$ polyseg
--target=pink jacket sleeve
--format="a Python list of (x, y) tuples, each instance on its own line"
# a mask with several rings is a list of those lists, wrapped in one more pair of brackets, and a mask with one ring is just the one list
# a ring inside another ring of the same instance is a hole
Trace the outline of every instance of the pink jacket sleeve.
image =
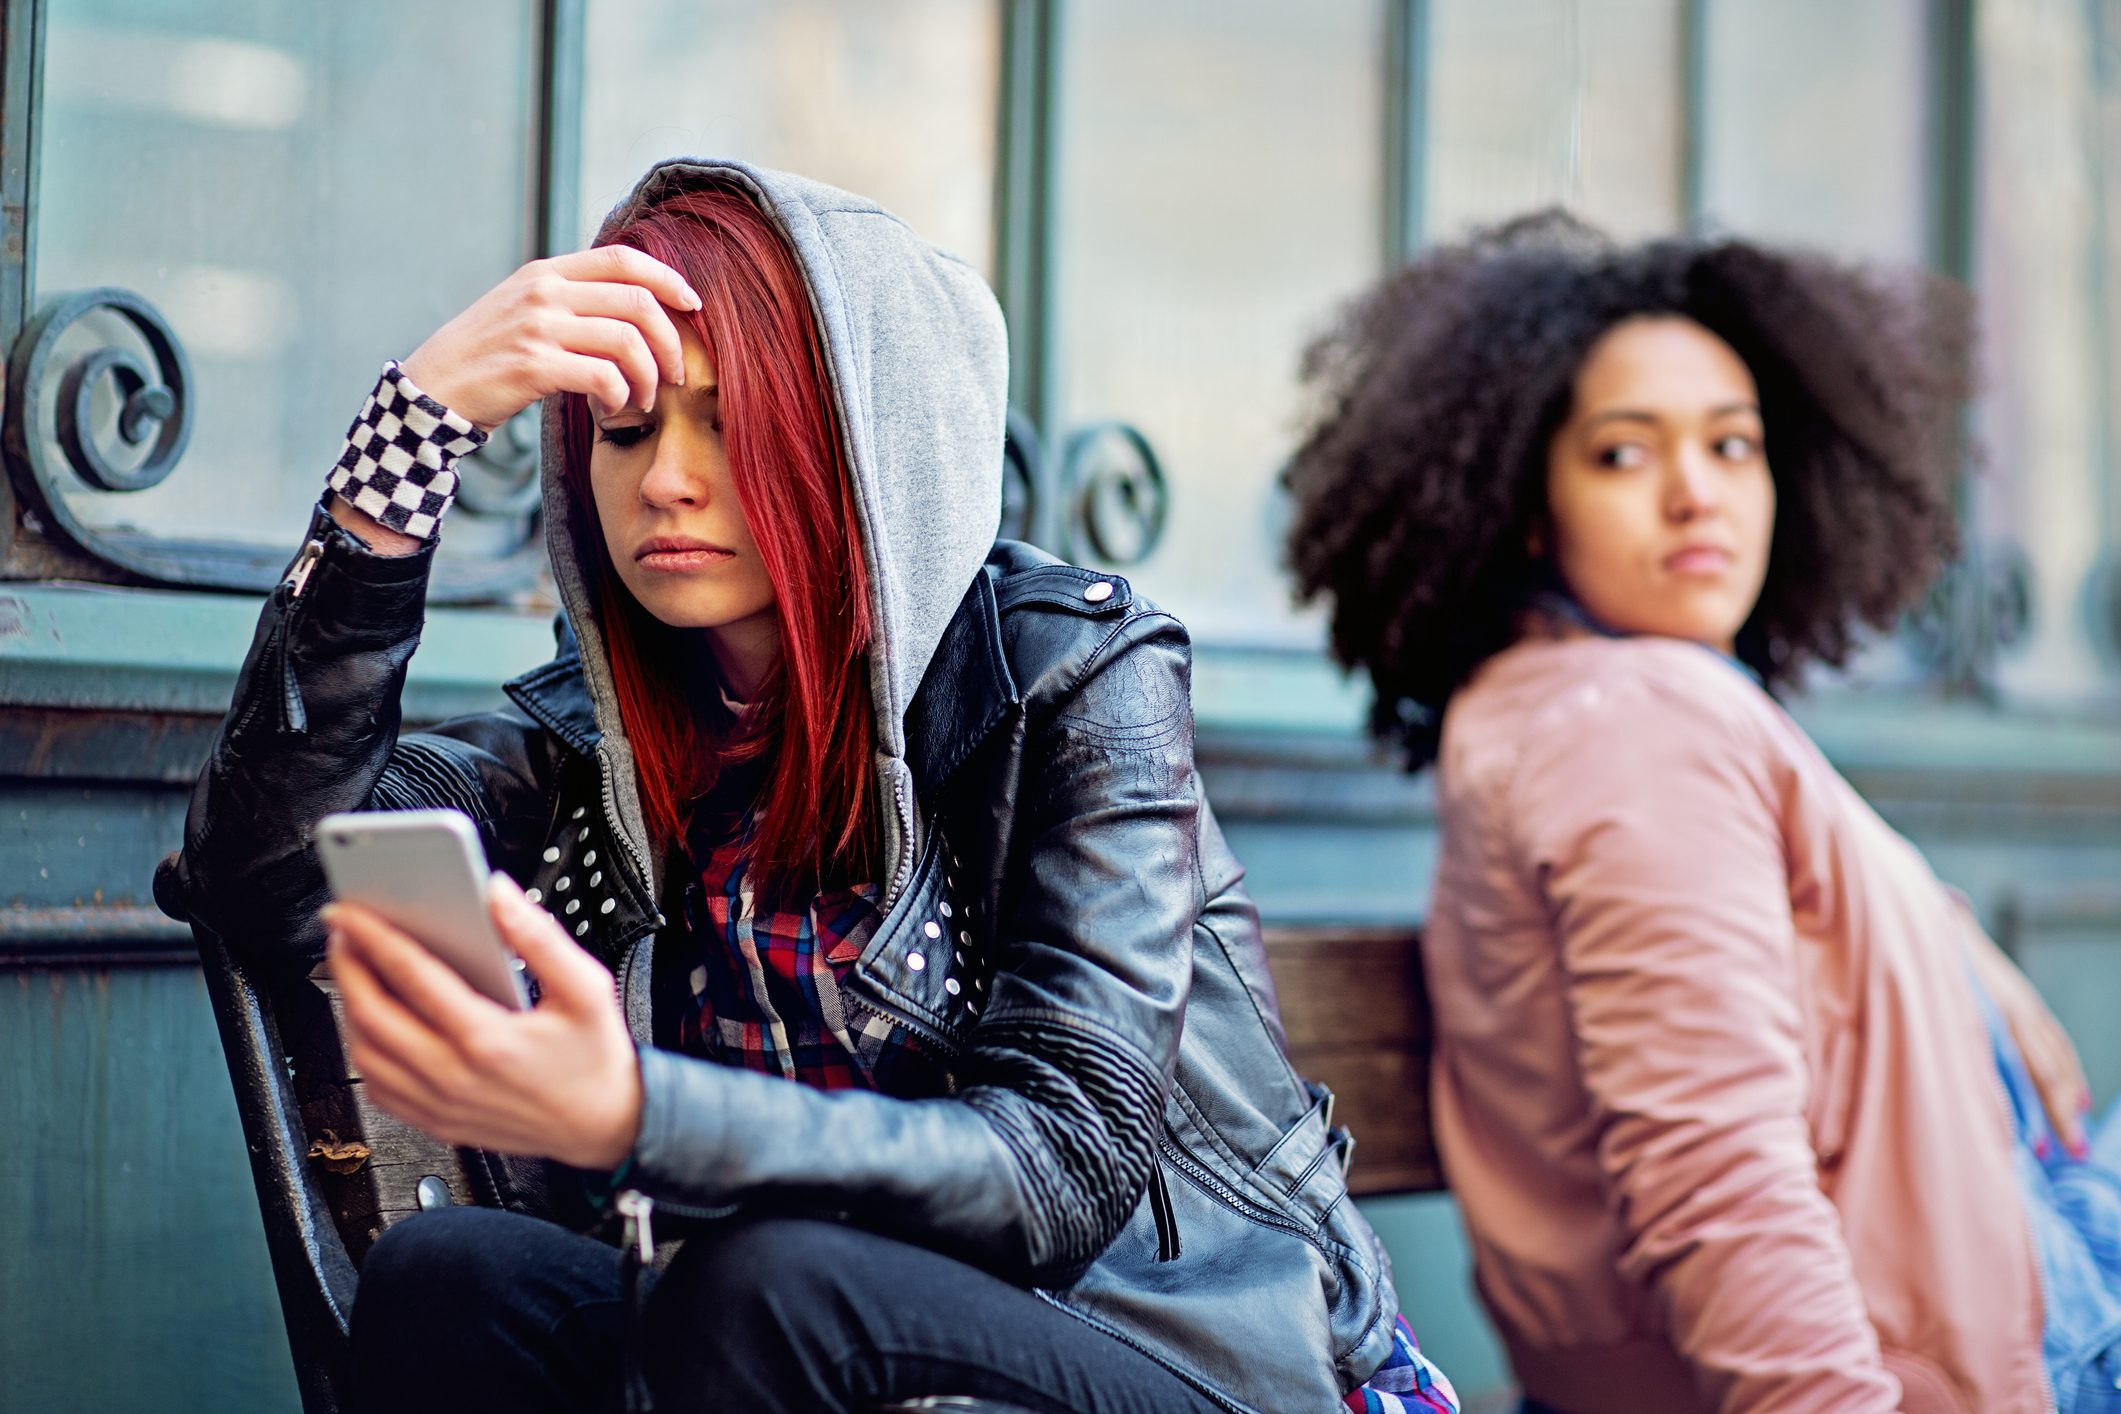
[(1577, 1061), (1599, 1130), (1598, 1155), (1623, 1241), (1621, 1272), (1651, 1291), (1709, 1406), (1725, 1411), (1880, 1411), (1898, 1408), (1901, 1390), (1882, 1362), (1835, 1209), (1819, 1188), (1805, 1111), (1808, 1090), (1781, 819), (1771, 757), (1712, 690), (1689, 702), (1663, 682), (1620, 679), (1548, 714), (1547, 729), (1524, 747), (1510, 797), (1516, 849), (1551, 910), (1567, 989)]

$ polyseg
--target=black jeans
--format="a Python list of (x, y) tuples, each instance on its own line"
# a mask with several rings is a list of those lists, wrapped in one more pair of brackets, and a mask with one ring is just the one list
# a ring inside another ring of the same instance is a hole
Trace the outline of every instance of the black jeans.
[[(936, 1253), (834, 1222), (768, 1217), (727, 1225), (689, 1239), (648, 1296), (641, 1334), (644, 1371), (660, 1414), (865, 1412), (882, 1402), (936, 1395), (986, 1396), (1047, 1414), (1212, 1414), (1216, 1405), (1151, 1359), (995, 1276)], [(486, 1209), (454, 1208), (414, 1216), (386, 1232), (365, 1261), (352, 1321), (355, 1410), (403, 1413), (484, 1409), (581, 1414), (618, 1408), (624, 1307), (618, 1254), (611, 1247), (537, 1219)]]

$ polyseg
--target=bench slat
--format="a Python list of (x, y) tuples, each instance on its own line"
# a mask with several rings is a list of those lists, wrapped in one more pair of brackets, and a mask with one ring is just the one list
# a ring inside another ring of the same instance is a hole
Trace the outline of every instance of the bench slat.
[(1429, 1079), (1432, 1024), (1420, 964), (1420, 934), (1413, 929), (1361, 927), (1267, 927), (1263, 934), (1293, 1063), (1302, 1074), (1331, 1088), (1337, 1097), (1336, 1122), (1349, 1126), (1357, 1140), (1348, 1183), (1356, 1195), (1438, 1190), (1445, 1186), (1430, 1127)]

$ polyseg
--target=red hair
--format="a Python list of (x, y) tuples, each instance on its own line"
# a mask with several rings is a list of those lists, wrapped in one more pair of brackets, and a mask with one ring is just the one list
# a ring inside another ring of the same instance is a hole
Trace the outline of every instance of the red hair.
[[(856, 508), (807, 283), (784, 239), (750, 198), (731, 188), (712, 188), (675, 195), (653, 205), (599, 242), (635, 247), (680, 271), (704, 302), (701, 311), (685, 315), (713, 360), (719, 392), (724, 447), (738, 502), (775, 592), (780, 651), (757, 704), (756, 728), (738, 736), (716, 702), (703, 702), (686, 665), (699, 650), (641, 608), (619, 581), (600, 534), (577, 537), (597, 566), (590, 578), (622, 723), (632, 746), (642, 805), (652, 834), (663, 844), (681, 837), (687, 807), (735, 763), (770, 755), (750, 849), (754, 877), (765, 887), (865, 880), (876, 867), (875, 731), (866, 671), (873, 626)], [(585, 396), (569, 393), (562, 402), (563, 476), (583, 526), (597, 523), (588, 474), (594, 421)]]

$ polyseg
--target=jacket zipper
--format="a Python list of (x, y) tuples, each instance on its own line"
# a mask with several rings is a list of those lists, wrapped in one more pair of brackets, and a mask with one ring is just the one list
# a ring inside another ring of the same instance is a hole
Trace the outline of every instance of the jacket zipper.
[(887, 908), (895, 905), (910, 882), (917, 858), (918, 846), (911, 810), (906, 799), (903, 781), (895, 774), (892, 785), (894, 810), (902, 837), (902, 847), (884, 903)]
[(1248, 1198), (1217, 1177), (1181, 1149), (1166, 1133), (1159, 1136), (1158, 1149), (1178, 1169), (1249, 1220), (1280, 1229), (1302, 1238), (1330, 1258), (1312, 1231)]
[(1152, 1166), (1149, 1178), (1149, 1195), (1153, 1217), (1158, 1236), (1158, 1250), (1156, 1259), (1159, 1263), (1177, 1260), (1182, 1252), (1174, 1206), (1163, 1171), (1161, 1156), (1152, 1153)]
[(607, 826), (635, 869), (635, 881), (644, 883), (651, 879), (651, 872), (629, 833), (623, 828), (611, 779), (611, 772), (607, 756), (600, 750), (593, 754), (599, 780), (601, 800)]
[(625, 1239), (645, 1261), (652, 1260), (654, 1244), (652, 1228), (653, 1216), (658, 1210), (678, 1219), (688, 1221), (714, 1221), (731, 1216), (740, 1211), (742, 1204), (695, 1205), (655, 1198), (636, 1188), (621, 1189), (612, 1200), (614, 1209), (624, 1220)]
[(857, 972), (849, 979), (856, 984), (864, 1002), (893, 1021), (906, 1027), (936, 1048), (943, 1058), (953, 1061), (961, 1056), (963, 1048), (935, 1026), (910, 1014), (882, 996), (877, 988)]
[(324, 541), (319, 537), (312, 537), (305, 543), (282, 582), (289, 590), (289, 600), (299, 599), (305, 590), (310, 576), (325, 551)]
[(258, 694), (272, 690), (278, 703), (278, 725), (283, 732), (307, 733), (306, 705), (293, 670), (290, 647), (293, 628), (298, 618), (300, 602), (313, 572), (326, 550), (322, 537), (312, 537), (307, 540), (272, 595), (281, 612), (269, 640), (258, 683), (254, 684), (252, 704), (245, 712), (237, 731), (248, 725), (256, 711)]

